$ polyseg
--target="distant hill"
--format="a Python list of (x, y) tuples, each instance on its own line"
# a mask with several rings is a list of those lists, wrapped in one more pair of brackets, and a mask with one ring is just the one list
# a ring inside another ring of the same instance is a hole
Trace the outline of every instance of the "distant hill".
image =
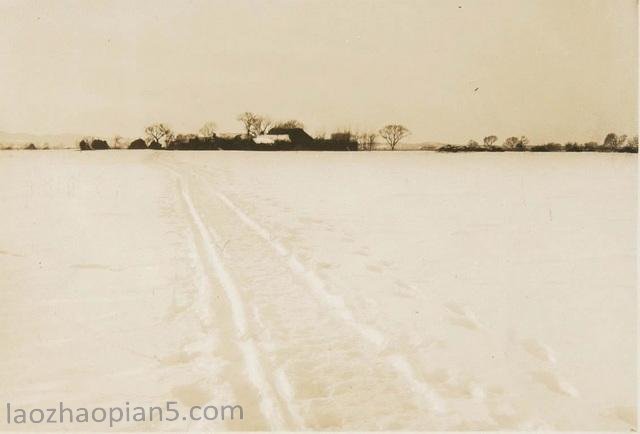
[(20, 133), (11, 133), (0, 131), (0, 146), (9, 146), (13, 145), (17, 146), (26, 145), (32, 143), (39, 146), (47, 145), (51, 148), (75, 148), (83, 136), (84, 135), (72, 134), (53, 134), (55, 135)]

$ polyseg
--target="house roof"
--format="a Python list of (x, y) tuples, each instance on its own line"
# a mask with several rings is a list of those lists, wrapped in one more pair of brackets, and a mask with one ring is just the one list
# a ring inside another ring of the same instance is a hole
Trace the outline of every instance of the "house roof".
[(283, 128), (277, 127), (273, 128), (269, 131), (269, 135), (288, 135), (292, 142), (310, 142), (314, 139), (301, 128)]

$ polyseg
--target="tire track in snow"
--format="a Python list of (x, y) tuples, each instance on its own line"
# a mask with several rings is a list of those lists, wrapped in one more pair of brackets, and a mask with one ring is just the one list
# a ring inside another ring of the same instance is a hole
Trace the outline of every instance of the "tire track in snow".
[[(301, 277), (312, 291), (331, 308), (334, 313), (359, 333), (361, 337), (373, 345), (380, 353), (386, 348), (387, 342), (383, 333), (367, 325), (359, 323), (345, 303), (342, 297), (333, 294), (328, 291), (326, 283), (312, 270), (308, 269), (303, 263), (267, 230), (249, 216), (223, 193), (215, 192), (216, 196), (232, 211), (236, 214), (241, 221), (261, 238), (280, 256), (285, 259), (292, 272)], [(395, 354), (384, 358), (390, 367), (402, 378), (408, 383), (414, 393), (424, 399), (427, 408), (434, 413), (441, 414), (446, 413), (445, 402), (429, 384), (419, 379), (406, 356), (401, 354)]]
[(216, 248), (213, 238), (217, 237), (215, 233), (206, 227), (194, 204), (186, 184), (181, 176), (173, 170), (169, 169), (178, 180), (181, 194), (191, 219), (201, 239), (207, 258), (204, 262), (209, 264), (213, 270), (229, 301), (238, 344), (251, 382), (257, 390), (260, 401), (260, 410), (270, 425), (271, 430), (282, 430), (286, 428), (282, 411), (274, 394), (275, 387), (271, 385), (265, 375), (265, 371), (260, 362), (259, 354), (253, 339), (248, 336), (247, 318), (241, 296), (231, 276), (224, 266), (219, 253)]

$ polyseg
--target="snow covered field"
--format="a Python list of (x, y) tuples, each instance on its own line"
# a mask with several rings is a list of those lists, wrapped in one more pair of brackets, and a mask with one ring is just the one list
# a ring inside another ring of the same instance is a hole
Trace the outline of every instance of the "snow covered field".
[[(105, 151), (0, 152), (0, 403), (45, 408), (62, 400), (68, 407), (160, 404), (177, 400), (182, 408), (210, 403), (243, 405), (244, 421), (120, 423), (120, 430), (360, 430), (399, 429), (431, 430), (540, 429), (628, 431), (636, 424), (636, 157), (631, 155), (591, 154), (491, 154), (445, 155), (425, 152), (367, 153), (284, 153)], [(61, 425), (8, 425), (0, 408), (1, 430), (59, 430)], [(74, 430), (107, 430), (104, 424), (73, 424), (63, 427)]]

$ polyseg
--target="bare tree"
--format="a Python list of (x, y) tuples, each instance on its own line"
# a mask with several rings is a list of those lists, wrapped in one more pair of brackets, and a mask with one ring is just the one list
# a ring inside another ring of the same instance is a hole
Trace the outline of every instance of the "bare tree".
[(367, 133), (362, 133), (357, 136), (358, 142), (362, 150), (372, 151), (375, 147), (376, 138), (378, 134), (369, 132)]
[(524, 150), (526, 149), (528, 144), (529, 144), (529, 139), (525, 136), (521, 136), (519, 140), (517, 146), (516, 144), (516, 149), (520, 150)]
[(517, 137), (514, 136), (506, 138), (503, 144), (503, 147), (507, 149), (515, 149), (516, 146), (519, 141), (519, 140)]
[(272, 125), (272, 121), (268, 117), (255, 114), (251, 112), (245, 112), (238, 116), (238, 120), (243, 123), (245, 130), (247, 135), (254, 137), (258, 135), (265, 134)]
[(498, 139), (498, 137), (494, 135), (489, 135), (491, 136), (484, 137), (483, 142), (484, 146), (488, 148), (495, 144), (495, 143)]
[(618, 138), (616, 134), (614, 133), (609, 133), (605, 138), (603, 144), (603, 146), (609, 148), (613, 148), (617, 147)]
[(207, 122), (200, 128), (199, 132), (202, 137), (207, 138), (211, 138), (215, 137), (217, 127), (215, 123), (213, 122)]
[(169, 146), (171, 142), (173, 142), (175, 138), (175, 134), (170, 130), (168, 130), (165, 135), (164, 138), (165, 143), (165, 147), (167, 147)]
[(401, 125), (387, 125), (379, 131), (380, 136), (385, 139), (388, 144), (393, 151), (396, 146), (403, 138), (407, 136), (410, 132), (407, 128)]
[(115, 135), (112, 141), (112, 148), (116, 149), (120, 149), (124, 147), (125, 145), (123, 137), (122, 137), (119, 135)]
[(247, 135), (252, 135), (253, 127), (255, 123), (258, 116), (251, 112), (244, 112), (238, 116), (237, 120), (243, 123), (245, 130)]
[(366, 139), (367, 148), (370, 152), (371, 151), (375, 148), (376, 143), (377, 135), (376, 133), (368, 133)]
[(513, 136), (506, 139), (503, 144), (504, 148), (512, 150), (525, 150), (529, 142), (528, 138), (525, 136), (517, 137)]
[(164, 124), (160, 123), (149, 126), (145, 129), (145, 133), (148, 137), (151, 142), (159, 143), (164, 137), (165, 141), (165, 144), (168, 143), (166, 139), (166, 135), (173, 135), (169, 127)]
[(618, 147), (622, 147), (624, 146), (628, 136), (623, 134), (623, 135), (618, 136), (617, 145)]
[(254, 122), (253, 129), (253, 136), (262, 135), (267, 133), (270, 128), (273, 124), (273, 121), (269, 118), (265, 116), (257, 116)]

